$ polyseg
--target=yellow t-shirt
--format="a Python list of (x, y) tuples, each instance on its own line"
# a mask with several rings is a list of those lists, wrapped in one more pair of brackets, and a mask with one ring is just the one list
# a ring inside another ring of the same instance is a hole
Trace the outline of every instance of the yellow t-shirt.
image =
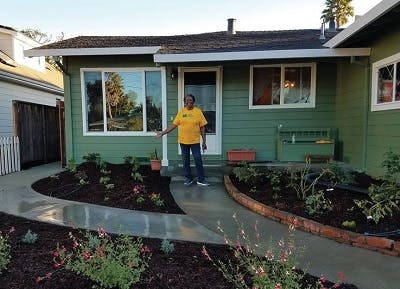
[(177, 114), (172, 124), (178, 125), (178, 142), (184, 144), (193, 144), (200, 143), (200, 128), (206, 125), (207, 122), (202, 112), (199, 108), (195, 107), (191, 110), (185, 108), (181, 109)]

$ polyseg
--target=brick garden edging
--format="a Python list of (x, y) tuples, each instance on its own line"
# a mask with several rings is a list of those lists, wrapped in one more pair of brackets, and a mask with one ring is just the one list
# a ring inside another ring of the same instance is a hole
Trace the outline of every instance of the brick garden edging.
[(261, 203), (240, 192), (232, 183), (228, 175), (224, 175), (224, 179), (225, 187), (229, 195), (236, 201), (242, 205), (259, 214), (284, 224), (291, 225), (296, 218), (296, 228), (316, 235), (332, 239), (338, 242), (379, 252), (385, 254), (398, 257), (400, 256), (400, 242), (381, 237), (367, 236), (357, 233), (329, 226), (283, 211), (274, 208)]

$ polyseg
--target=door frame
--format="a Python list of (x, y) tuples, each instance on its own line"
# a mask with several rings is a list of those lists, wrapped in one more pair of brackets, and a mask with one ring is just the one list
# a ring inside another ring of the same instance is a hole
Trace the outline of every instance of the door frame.
[[(205, 155), (221, 155), (222, 151), (222, 66), (209, 66), (205, 67), (178, 67), (178, 111), (183, 108), (184, 90), (184, 72), (206, 72), (211, 71), (216, 72), (216, 131), (216, 135), (215, 139), (217, 143), (216, 146), (215, 152), (210, 153), (205, 150)], [(181, 154), (180, 147), (178, 143), (178, 154)]]

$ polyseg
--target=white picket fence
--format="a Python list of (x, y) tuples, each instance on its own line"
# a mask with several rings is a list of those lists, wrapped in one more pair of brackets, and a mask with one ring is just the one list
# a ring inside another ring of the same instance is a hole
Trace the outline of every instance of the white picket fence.
[(8, 174), (14, 172), (20, 171), (20, 154), (19, 139), (16, 135), (16, 137), (0, 137), (0, 175)]

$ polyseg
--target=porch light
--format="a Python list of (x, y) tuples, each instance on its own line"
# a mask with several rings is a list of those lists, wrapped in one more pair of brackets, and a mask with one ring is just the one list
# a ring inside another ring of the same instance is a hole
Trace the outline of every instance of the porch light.
[(178, 74), (178, 72), (176, 68), (172, 68), (170, 74), (170, 76), (171, 80), (175, 80), (177, 78)]

